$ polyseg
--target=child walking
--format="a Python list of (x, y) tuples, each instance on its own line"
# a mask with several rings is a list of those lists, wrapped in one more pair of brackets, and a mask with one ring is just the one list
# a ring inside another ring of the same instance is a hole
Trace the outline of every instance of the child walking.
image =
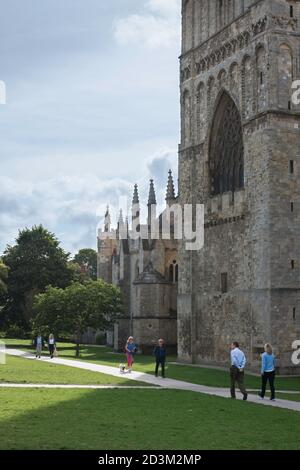
[(262, 378), (262, 387), (261, 392), (259, 395), (261, 399), (264, 399), (266, 388), (267, 382), (269, 381), (271, 393), (271, 400), (275, 402), (275, 388), (274, 384), (275, 378), (275, 369), (276, 363), (275, 358), (271, 344), (267, 343), (264, 347), (265, 351), (262, 355), (262, 366), (261, 370)]
[(134, 338), (131, 336), (130, 336), (127, 341), (125, 347), (126, 359), (127, 357), (128, 372), (131, 372), (133, 366), (134, 358), (134, 354), (136, 353), (137, 349), (137, 347), (135, 343), (134, 342)]
[(161, 366), (162, 376), (162, 378), (165, 378), (165, 368), (166, 354), (166, 350), (165, 343), (163, 339), (159, 339), (157, 345), (154, 349), (153, 353), (156, 359), (156, 363), (155, 374), (156, 378), (158, 375), (159, 366)]

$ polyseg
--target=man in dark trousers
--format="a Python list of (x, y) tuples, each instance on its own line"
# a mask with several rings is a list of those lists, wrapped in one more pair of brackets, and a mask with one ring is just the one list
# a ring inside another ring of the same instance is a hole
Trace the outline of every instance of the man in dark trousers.
[(156, 359), (156, 363), (155, 374), (156, 378), (158, 375), (158, 370), (160, 365), (161, 365), (162, 375), (163, 378), (165, 378), (165, 369), (166, 353), (166, 349), (165, 344), (163, 339), (159, 339), (158, 342), (157, 346), (154, 348), (154, 352), (153, 353)]
[(234, 399), (236, 398), (235, 389), (236, 382), (240, 390), (243, 395), (243, 401), (247, 400), (248, 395), (244, 383), (244, 370), (246, 363), (246, 358), (244, 353), (239, 348), (239, 343), (234, 341), (231, 345), (231, 366), (230, 370), (231, 386), (231, 398)]

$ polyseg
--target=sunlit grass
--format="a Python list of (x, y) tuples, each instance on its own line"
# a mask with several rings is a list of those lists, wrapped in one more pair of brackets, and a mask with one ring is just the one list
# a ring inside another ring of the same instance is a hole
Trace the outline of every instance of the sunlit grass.
[(0, 417), (1, 434), (0, 449), (95, 449), (99, 450), (116, 449), (171, 449), (300, 449), (300, 413), (257, 405), (241, 401), (233, 401), (191, 392), (163, 390), (102, 390), (98, 391), (72, 390), (33, 390), (0, 389), (1, 412)]
[(113, 377), (108, 375), (66, 366), (47, 363), (38, 360), (30, 360), (23, 358), (14, 357), (7, 355), (6, 360), (6, 364), (0, 364), (0, 383), (7, 383), (58, 384), (89, 385), (146, 385), (141, 383), (123, 378)]

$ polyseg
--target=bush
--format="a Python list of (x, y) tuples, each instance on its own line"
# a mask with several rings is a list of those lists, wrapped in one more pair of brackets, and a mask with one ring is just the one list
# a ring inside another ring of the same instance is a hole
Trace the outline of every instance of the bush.
[(19, 339), (26, 339), (31, 336), (21, 327), (17, 325), (12, 325), (8, 326), (5, 332), (5, 334), (6, 338)]
[(95, 339), (96, 345), (106, 345), (106, 337), (105, 333), (104, 333), (101, 332), (97, 333)]

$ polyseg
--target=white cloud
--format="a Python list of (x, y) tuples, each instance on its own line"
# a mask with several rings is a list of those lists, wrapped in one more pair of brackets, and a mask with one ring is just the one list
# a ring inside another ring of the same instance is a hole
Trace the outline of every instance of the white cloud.
[(115, 37), (119, 44), (126, 45), (133, 43), (145, 46), (149, 48), (167, 47), (178, 46), (180, 41), (180, 0), (148, 0), (144, 6), (144, 11), (140, 14), (133, 14), (126, 17), (120, 18), (115, 21), (114, 30)]
[[(102, 178), (96, 175), (84, 173), (80, 175), (60, 176), (23, 182), (9, 177), (0, 176), (1, 197), (0, 204), (0, 254), (7, 244), (13, 244), (19, 229), (41, 224), (56, 234), (65, 249), (73, 253), (84, 247), (96, 247), (97, 228), (103, 225), (106, 207), (109, 203), (112, 217), (112, 223), (116, 225), (119, 209), (120, 198), (127, 199), (127, 209), (129, 214), (134, 182), (139, 184), (140, 202), (146, 208), (149, 186), (149, 179), (154, 178), (159, 207), (163, 206), (169, 168), (174, 169), (174, 178), (176, 182), (177, 153), (175, 149), (165, 147), (159, 150), (150, 156), (140, 168), (142, 176), (137, 180), (128, 180), (124, 178)], [(142, 218), (146, 218), (146, 210), (143, 210)], [(126, 207), (122, 206), (126, 214)]]
[(161, 14), (163, 16), (169, 17), (173, 16), (177, 17), (181, 14), (180, 13), (181, 0), (148, 0), (146, 4), (147, 7), (154, 12), (157, 13)]

